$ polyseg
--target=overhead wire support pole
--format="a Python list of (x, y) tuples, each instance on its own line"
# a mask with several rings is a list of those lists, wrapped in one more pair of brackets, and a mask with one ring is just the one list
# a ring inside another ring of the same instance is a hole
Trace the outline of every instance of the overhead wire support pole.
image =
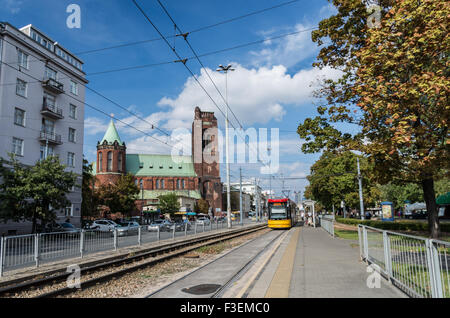
[[(227, 187), (227, 212), (228, 224), (228, 228), (231, 228), (231, 195), (230, 190), (231, 192), (230, 185), (230, 169), (229, 146), (229, 126), (228, 111), (229, 107), (227, 107), (226, 110), (225, 126), (226, 128), (226, 165)], [(227, 81), (228, 75), (228, 71), (234, 71), (231, 65), (224, 67), (223, 65), (219, 65), (218, 72), (222, 72), (225, 74), (226, 84), (226, 102), (228, 106), (228, 86)]]
[(243, 225), (243, 218), (244, 214), (243, 209), (243, 204), (242, 187), (242, 167), (240, 167), (240, 224)]
[[(238, 125), (243, 131), (243, 126), (233, 111), (230, 107), (228, 103), (228, 97), (224, 98), (224, 97), (214, 81), (211, 77), (207, 69), (202, 62), (199, 57), (199, 56), (194, 49), (187, 39), (189, 33), (184, 33), (178, 26), (175, 21), (160, 0), (157, 0), (159, 4), (163, 10), (180, 33), (178, 36), (183, 36), (187, 44), (197, 60), (203, 69), (205, 73), (222, 99), (225, 103), (227, 110), (226, 116), (228, 117), (228, 110), (230, 110)], [(243, 140), (246, 145), (250, 150), (250, 145), (245, 139), (240, 136)], [(257, 160), (267, 167), (267, 165), (259, 159)], [(258, 157), (258, 152), (256, 149), (256, 153)], [(218, 106), (214, 101), (214, 105), (215, 103), (217, 108)], [(201, 83), (196, 79), (199, 84)], [(232, 124), (233, 128), (236, 128), (233, 126)]]

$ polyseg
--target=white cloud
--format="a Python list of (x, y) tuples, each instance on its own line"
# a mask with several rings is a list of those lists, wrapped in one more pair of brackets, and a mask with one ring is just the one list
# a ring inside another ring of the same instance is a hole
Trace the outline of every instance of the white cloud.
[(85, 119), (84, 124), (84, 129), (85, 135), (95, 135), (99, 133), (105, 133), (107, 129), (108, 125), (108, 121), (94, 117), (89, 117)]
[[(283, 64), (270, 67), (247, 68), (237, 63), (231, 63), (236, 70), (228, 74), (228, 102), (235, 115), (243, 126), (253, 125), (258, 123), (265, 124), (273, 120), (281, 121), (286, 114), (285, 105), (299, 105), (306, 104), (312, 101), (312, 91), (317, 88), (317, 79), (322, 77), (335, 78), (339, 72), (330, 68), (325, 68), (321, 70), (317, 68), (312, 68), (301, 70), (292, 76), (287, 73), (287, 69)], [(223, 120), (223, 116), (214, 104), (191, 76), (186, 82), (181, 93), (175, 98), (164, 97), (157, 103), (166, 113), (167, 122), (163, 127), (170, 129), (181, 127), (190, 127), (195, 107), (199, 106), (202, 110), (213, 111), (221, 124)], [(210, 81), (203, 68), (198, 79), (216, 102), (221, 110), (225, 111), (224, 102)], [(206, 69), (225, 97), (225, 76), (210, 69)], [(233, 116), (230, 112), (229, 117), (234, 126), (239, 128)]]
[(0, 6), (6, 8), (10, 13), (15, 14), (19, 13), (23, 4), (23, 1), (19, 0), (0, 0)]
[[(311, 39), (311, 28), (315, 27), (313, 25), (296, 24), (294, 28), (290, 28), (283, 33), (295, 32), (299, 32), (299, 33), (284, 37), (279, 39), (269, 40), (264, 43), (266, 47), (259, 51), (251, 51), (250, 53), (253, 57), (253, 64), (259, 66), (283, 65), (288, 68), (294, 66), (300, 62), (315, 55), (318, 50), (317, 44), (313, 43)], [(265, 37), (269, 38), (276, 36), (275, 29), (264, 33)]]

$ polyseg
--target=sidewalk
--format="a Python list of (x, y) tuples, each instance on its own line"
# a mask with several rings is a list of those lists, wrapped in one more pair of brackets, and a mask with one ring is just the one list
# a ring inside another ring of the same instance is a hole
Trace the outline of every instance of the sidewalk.
[(249, 293), (249, 297), (278, 297), (301, 298), (400, 298), (407, 297), (381, 277), (380, 288), (368, 288), (367, 279), (372, 273), (367, 272), (367, 265), (359, 260), (359, 247), (352, 241), (332, 237), (321, 228), (298, 227), (293, 228), (280, 247), (270, 263), (266, 267), (254, 289)]

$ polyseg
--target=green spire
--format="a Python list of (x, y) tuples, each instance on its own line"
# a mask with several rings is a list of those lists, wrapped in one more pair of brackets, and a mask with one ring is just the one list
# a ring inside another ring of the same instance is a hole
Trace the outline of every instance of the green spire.
[(111, 119), (107, 130), (102, 140), (101, 139), (101, 143), (102, 145), (105, 140), (109, 143), (107, 144), (112, 144), (113, 142), (117, 140), (119, 144), (123, 144), (119, 136), (114, 124), (113, 119)]

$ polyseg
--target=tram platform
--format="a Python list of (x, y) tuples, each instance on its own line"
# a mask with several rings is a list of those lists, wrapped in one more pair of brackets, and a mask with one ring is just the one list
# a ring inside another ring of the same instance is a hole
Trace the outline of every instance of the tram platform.
[(381, 277), (380, 284), (373, 284), (373, 272), (367, 272), (367, 265), (359, 260), (359, 247), (357, 242), (332, 237), (322, 229), (302, 226), (292, 228), (275, 253), (270, 258), (253, 287), (246, 297), (253, 298), (260, 298), (264, 297), (271, 298), (402, 298), (407, 297), (395, 287)]

